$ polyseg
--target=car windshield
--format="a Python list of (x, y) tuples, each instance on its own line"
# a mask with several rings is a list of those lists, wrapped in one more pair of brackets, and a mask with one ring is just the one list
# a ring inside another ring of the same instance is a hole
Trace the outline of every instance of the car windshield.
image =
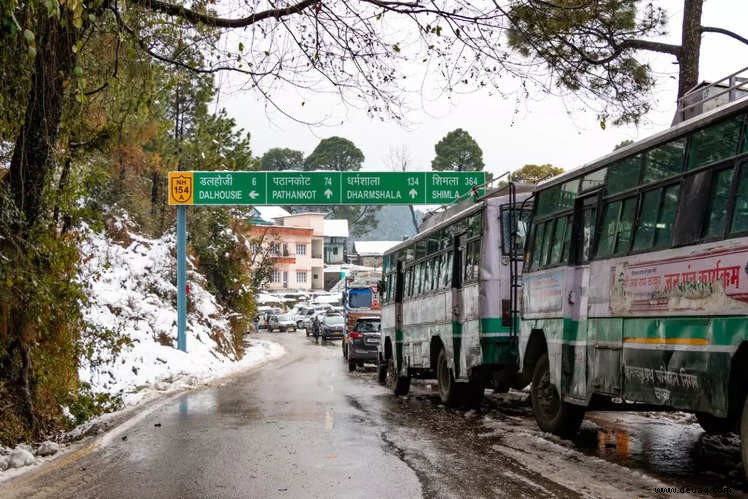
[(324, 321), (327, 325), (336, 326), (343, 325), (344, 321), (343, 317), (339, 315), (334, 315), (336, 316), (326, 316), (324, 320)]
[(369, 332), (379, 332), (380, 321), (370, 320), (372, 321), (357, 321), (355, 328), (357, 331), (366, 333)]

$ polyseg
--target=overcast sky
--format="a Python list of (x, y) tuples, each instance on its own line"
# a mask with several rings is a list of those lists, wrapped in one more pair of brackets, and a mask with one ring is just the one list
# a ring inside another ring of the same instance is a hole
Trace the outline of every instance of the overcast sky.
[[(338, 125), (312, 127), (295, 122), (276, 112), (267, 112), (263, 101), (253, 93), (230, 91), (230, 84), (225, 76), (218, 81), (222, 91), (218, 104), (227, 109), (241, 127), (250, 132), (253, 152), (259, 156), (272, 147), (288, 147), (309, 154), (322, 138), (337, 135), (351, 139), (365, 154), (364, 170), (388, 170), (392, 150), (406, 148), (413, 170), (428, 170), (434, 155), (434, 144), (454, 128), (463, 128), (473, 136), (483, 150), (486, 169), (498, 174), (532, 163), (551, 163), (569, 170), (580, 166), (610, 152), (616, 144), (625, 139), (639, 140), (669, 126), (675, 107), (677, 67), (672, 56), (647, 56), (658, 77), (656, 92), (657, 104), (644, 125), (600, 129), (594, 112), (580, 112), (581, 102), (549, 96), (539, 96), (518, 106), (513, 99), (506, 100), (481, 92), (447, 97), (429, 96), (414, 104), (419, 107), (409, 115), (410, 122), (406, 125), (369, 118), (363, 110), (344, 108), (334, 96), (320, 95), (305, 106), (306, 117), (314, 119), (330, 115)], [(722, 35), (706, 34), (703, 39), (700, 71), (702, 80), (719, 79), (748, 65), (748, 47)], [(748, 0), (705, 0), (703, 24), (727, 28), (747, 36)], [(660, 4), (668, 9), (670, 34), (662, 40), (679, 43), (683, 0), (661, 0)], [(301, 99), (289, 90), (277, 98), (293, 107)]]

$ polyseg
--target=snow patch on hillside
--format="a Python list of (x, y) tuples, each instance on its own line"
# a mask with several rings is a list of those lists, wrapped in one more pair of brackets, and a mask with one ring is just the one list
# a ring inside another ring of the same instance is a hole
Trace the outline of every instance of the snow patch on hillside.
[(98, 346), (82, 357), (79, 371), (80, 381), (90, 383), (93, 391), (121, 395), (126, 404), (136, 403), (154, 389), (161, 391), (189, 386), (237, 371), (283, 355), (284, 349), (273, 342), (252, 340), (239, 361), (231, 343), (228, 315), (204, 287), (204, 279), (188, 262), (190, 293), (188, 302), (187, 353), (176, 350), (176, 284), (175, 235), (172, 231), (157, 239), (149, 239), (133, 233), (126, 219), (111, 223), (109, 232), (115, 234), (117, 240), (84, 226), (81, 248), (84, 262), (80, 278), (87, 290), (89, 302), (83, 309), (85, 319), (95, 330), (128, 340), (118, 352), (115, 345)]

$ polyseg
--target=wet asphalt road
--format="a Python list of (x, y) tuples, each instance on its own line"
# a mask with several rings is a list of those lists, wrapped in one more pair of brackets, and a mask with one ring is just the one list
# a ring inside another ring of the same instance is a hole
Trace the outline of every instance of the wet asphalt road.
[[(287, 355), (261, 368), (166, 401), (123, 430), (114, 430), (107, 446), (91, 447), (79, 457), (68, 456), (0, 487), (0, 496), (21, 497), (498, 497), (656, 496), (657, 485), (728, 485), (740, 494), (743, 481), (708, 472), (702, 477), (695, 468), (680, 473), (687, 462), (699, 462), (692, 456), (701, 434), (690, 425), (647, 426), (650, 420), (627, 420), (618, 413), (591, 415), (573, 444), (539, 433), (521, 393), (507, 399), (489, 396), (480, 413), (449, 410), (440, 405), (435, 387), (417, 382), (410, 397), (395, 398), (377, 383), (374, 367), (349, 375), (337, 342), (316, 346), (301, 333), (261, 335), (285, 345)], [(671, 428), (672, 438), (660, 446), (665, 452), (651, 452), (658, 439), (646, 437), (651, 431), (663, 437), (663, 428)], [(626, 472), (631, 467), (656, 477)], [(730, 461), (730, 452), (715, 454)]]

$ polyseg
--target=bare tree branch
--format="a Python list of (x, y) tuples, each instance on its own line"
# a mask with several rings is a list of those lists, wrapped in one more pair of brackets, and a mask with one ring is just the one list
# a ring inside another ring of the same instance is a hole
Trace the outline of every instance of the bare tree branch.
[(748, 45), (748, 39), (736, 33), (726, 29), (714, 27), (701, 26), (701, 33), (708, 32), (722, 34), (730, 37), (741, 42), (742, 43)]
[(221, 28), (240, 28), (249, 26), (269, 18), (273, 18), (277, 19), (299, 13), (308, 8), (316, 4), (320, 4), (322, 0), (303, 0), (291, 6), (284, 8), (271, 9), (255, 13), (245, 17), (236, 19), (222, 18), (200, 13), (196, 11), (183, 6), (170, 3), (159, 0), (129, 0), (133, 3), (144, 7), (153, 11), (162, 13), (167, 15), (180, 17), (192, 23), (197, 23), (212, 27)]

